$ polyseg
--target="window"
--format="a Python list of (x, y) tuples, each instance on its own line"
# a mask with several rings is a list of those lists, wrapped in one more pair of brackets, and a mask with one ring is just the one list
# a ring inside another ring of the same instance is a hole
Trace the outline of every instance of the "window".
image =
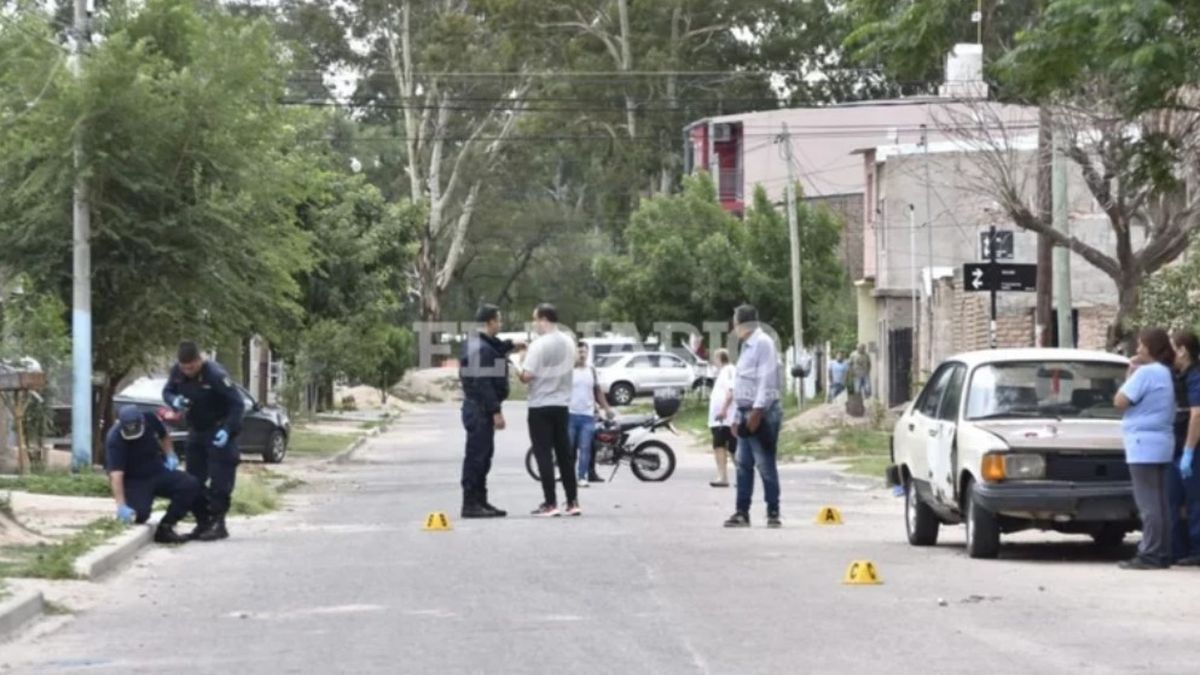
[(955, 364), (940, 407), (938, 418), (944, 421), (953, 422), (957, 421), (961, 401), (966, 370), (965, 366)]
[(687, 364), (679, 358), (672, 355), (659, 355), (659, 367), (664, 368), (673, 368), (682, 369), (687, 367)]
[(939, 413), (941, 402), (953, 372), (953, 365), (948, 364), (942, 366), (934, 375), (926, 386), (916, 406), (916, 410), (926, 417), (936, 419)]
[(641, 355), (631, 358), (627, 367), (631, 368), (644, 369), (656, 367), (654, 362), (649, 355)]
[(974, 369), (967, 391), (967, 405), (965, 417), (969, 419), (1042, 418), (1062, 419), (1071, 418), (1119, 419), (1121, 415), (1112, 405), (1113, 398), (1125, 379), (1126, 367), (1123, 363), (1072, 361), (1059, 362), (1034, 361), (986, 364)]

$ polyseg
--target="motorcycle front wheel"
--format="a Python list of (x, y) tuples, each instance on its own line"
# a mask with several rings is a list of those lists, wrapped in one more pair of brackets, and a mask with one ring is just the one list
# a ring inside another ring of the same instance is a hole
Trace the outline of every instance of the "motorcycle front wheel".
[(639, 479), (646, 482), (662, 482), (666, 480), (673, 474), (676, 464), (676, 460), (673, 450), (663, 442), (652, 440), (643, 443), (636, 448), (631, 459), (631, 468), (635, 476)]

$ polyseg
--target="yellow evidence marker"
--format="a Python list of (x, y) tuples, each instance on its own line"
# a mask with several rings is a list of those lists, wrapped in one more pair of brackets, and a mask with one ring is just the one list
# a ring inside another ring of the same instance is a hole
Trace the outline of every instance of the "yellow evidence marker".
[(452, 529), (448, 516), (443, 512), (432, 512), (428, 514), (423, 530), (428, 531), (448, 531)]

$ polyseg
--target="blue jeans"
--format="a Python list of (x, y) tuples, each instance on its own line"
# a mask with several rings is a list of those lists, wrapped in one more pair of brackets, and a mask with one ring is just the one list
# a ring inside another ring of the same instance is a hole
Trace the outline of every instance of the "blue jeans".
[(870, 384), (869, 375), (861, 375), (855, 377), (855, 392), (864, 398), (868, 398), (872, 395)]
[[(778, 439), (782, 422), (782, 411), (779, 402), (774, 402), (764, 413), (758, 432), (750, 437), (745, 437), (739, 432), (736, 460), (737, 472), (736, 512), (749, 514), (754, 488), (754, 472), (756, 468), (763, 482), (764, 496), (769, 513), (779, 513), (780, 486), (777, 465)], [(739, 408), (740, 418), (745, 419), (750, 413), (749, 408)]]
[[(1173, 460), (1168, 481), (1172, 558), (1175, 562), (1185, 558), (1200, 556), (1200, 455), (1193, 462), (1193, 476), (1189, 479), (1184, 479), (1178, 467), (1181, 452)], [(1180, 514), (1186, 508), (1186, 517)]]
[(577, 457), (577, 476), (581, 479), (587, 478), (591, 464), (592, 450), (592, 445), (596, 422), (594, 416), (571, 413), (569, 417), (569, 431), (571, 446)]

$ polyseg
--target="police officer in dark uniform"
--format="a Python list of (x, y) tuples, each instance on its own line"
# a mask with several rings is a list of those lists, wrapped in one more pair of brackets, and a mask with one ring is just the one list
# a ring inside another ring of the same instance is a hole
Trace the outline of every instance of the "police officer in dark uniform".
[(163, 398), (174, 410), (186, 412), (189, 434), (186, 447), (186, 470), (205, 487), (210, 519), (197, 525), (192, 537), (202, 541), (213, 541), (229, 537), (225, 521), (234, 487), (239, 456), (236, 439), (241, 427), (245, 407), (242, 395), (219, 363), (202, 358), (196, 343), (183, 341), (178, 350), (178, 362), (172, 369), (163, 392)]
[(475, 316), (475, 321), (482, 325), (463, 345), (460, 360), (460, 378), (464, 394), (461, 416), (467, 436), (461, 483), (463, 491), (462, 518), (481, 518), (504, 517), (508, 513), (488, 503), (487, 480), (494, 453), (494, 435), (496, 430), (505, 428), (506, 423), (500, 407), (509, 394), (507, 356), (519, 346), (508, 340), (501, 340), (497, 337), (502, 323), (499, 308), (491, 304), (480, 307)]
[(164, 497), (170, 500), (168, 510), (159, 523), (153, 539), (159, 543), (178, 544), (188, 540), (174, 531), (174, 525), (191, 510), (199, 523), (208, 516), (200, 483), (192, 476), (177, 470), (179, 461), (175, 454), (165, 425), (152, 413), (143, 413), (130, 404), (120, 409), (118, 423), (109, 430), (106, 439), (106, 467), (117, 508), (117, 519), (127, 523), (144, 523), (149, 518), (154, 497)]

